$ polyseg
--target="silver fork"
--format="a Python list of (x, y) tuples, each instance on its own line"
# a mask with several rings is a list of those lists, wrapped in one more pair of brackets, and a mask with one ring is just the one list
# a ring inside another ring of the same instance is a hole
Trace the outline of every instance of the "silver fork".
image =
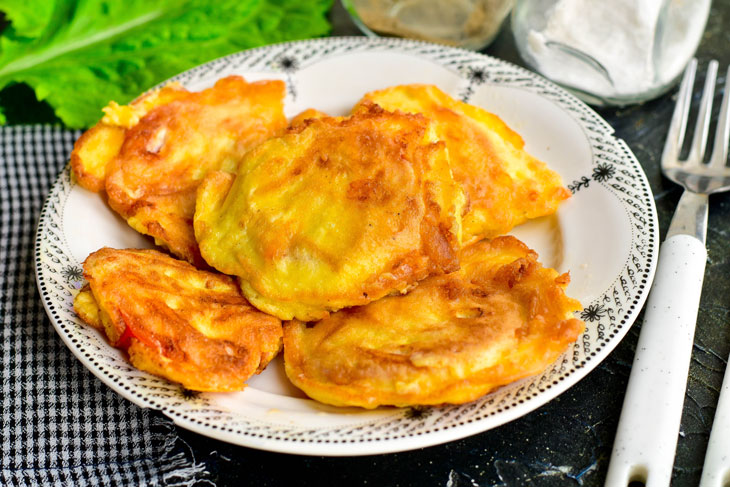
[(670, 483), (682, 411), (707, 254), (705, 247), (709, 194), (730, 189), (730, 168), (726, 167), (730, 131), (727, 83), (718, 122), (713, 150), (709, 163), (704, 163), (718, 63), (713, 60), (709, 64), (694, 135), (687, 160), (679, 160), (687, 125), (697, 61), (693, 59), (685, 71), (661, 160), (662, 170), (666, 177), (685, 188), (673, 217), (665, 240), (661, 245), (657, 270), (647, 305), (615, 440), (605, 486), (610, 487), (626, 487), (632, 482), (642, 483), (649, 487), (667, 487)]

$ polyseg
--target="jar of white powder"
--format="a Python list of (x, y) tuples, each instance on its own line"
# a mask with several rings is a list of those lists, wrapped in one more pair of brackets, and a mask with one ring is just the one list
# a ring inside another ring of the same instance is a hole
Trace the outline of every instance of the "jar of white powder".
[(658, 96), (672, 87), (695, 52), (703, 33), (709, 12), (711, 0), (518, 0), (512, 13), (512, 28), (521, 57), (535, 70), (568, 89), (587, 102), (596, 105), (625, 105), (642, 102)]

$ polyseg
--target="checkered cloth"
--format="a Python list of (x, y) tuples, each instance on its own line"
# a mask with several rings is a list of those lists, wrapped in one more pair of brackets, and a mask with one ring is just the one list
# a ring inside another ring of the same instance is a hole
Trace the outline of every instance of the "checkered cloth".
[(195, 462), (192, 451), (178, 436), (171, 422), (158, 413), (137, 407), (119, 396), (88, 372), (64, 345), (47, 318), (35, 285), (33, 247), (37, 220), (49, 187), (66, 163), (78, 133), (46, 126), (0, 127), (0, 319), (2, 323), (2, 399), (0, 438), (2, 445), (0, 486), (81, 485), (212, 485), (205, 465)]

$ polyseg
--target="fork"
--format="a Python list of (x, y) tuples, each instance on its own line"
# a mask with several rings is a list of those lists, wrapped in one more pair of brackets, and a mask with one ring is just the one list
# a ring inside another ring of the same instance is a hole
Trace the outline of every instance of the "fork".
[(709, 63), (694, 134), (688, 156), (685, 160), (679, 160), (687, 125), (697, 61), (692, 59), (685, 71), (661, 160), (662, 171), (667, 178), (685, 188), (671, 222), (666, 238), (660, 248), (659, 261), (647, 305), (615, 440), (605, 485), (609, 487), (625, 487), (634, 482), (651, 487), (669, 487), (676, 448), (707, 254), (705, 245), (709, 194), (730, 189), (730, 168), (726, 167), (730, 131), (727, 83), (721, 107), (710, 163), (704, 163), (718, 63), (714, 60)]

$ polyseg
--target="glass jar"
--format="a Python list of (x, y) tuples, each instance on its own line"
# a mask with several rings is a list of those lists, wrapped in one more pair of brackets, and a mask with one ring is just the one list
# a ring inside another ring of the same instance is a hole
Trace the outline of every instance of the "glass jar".
[(645, 101), (661, 95), (676, 83), (698, 46), (708, 17), (711, 0), (517, 0), (512, 16), (512, 28), (517, 47), (522, 57), (529, 66), (541, 74), (571, 91), (586, 102), (596, 105), (614, 105), (621, 106)]
[(407, 37), (477, 50), (486, 47), (496, 36), (503, 22), (514, 4), (514, 0), (342, 0), (343, 5), (359, 28), (367, 35), (374, 36), (383, 35)]

